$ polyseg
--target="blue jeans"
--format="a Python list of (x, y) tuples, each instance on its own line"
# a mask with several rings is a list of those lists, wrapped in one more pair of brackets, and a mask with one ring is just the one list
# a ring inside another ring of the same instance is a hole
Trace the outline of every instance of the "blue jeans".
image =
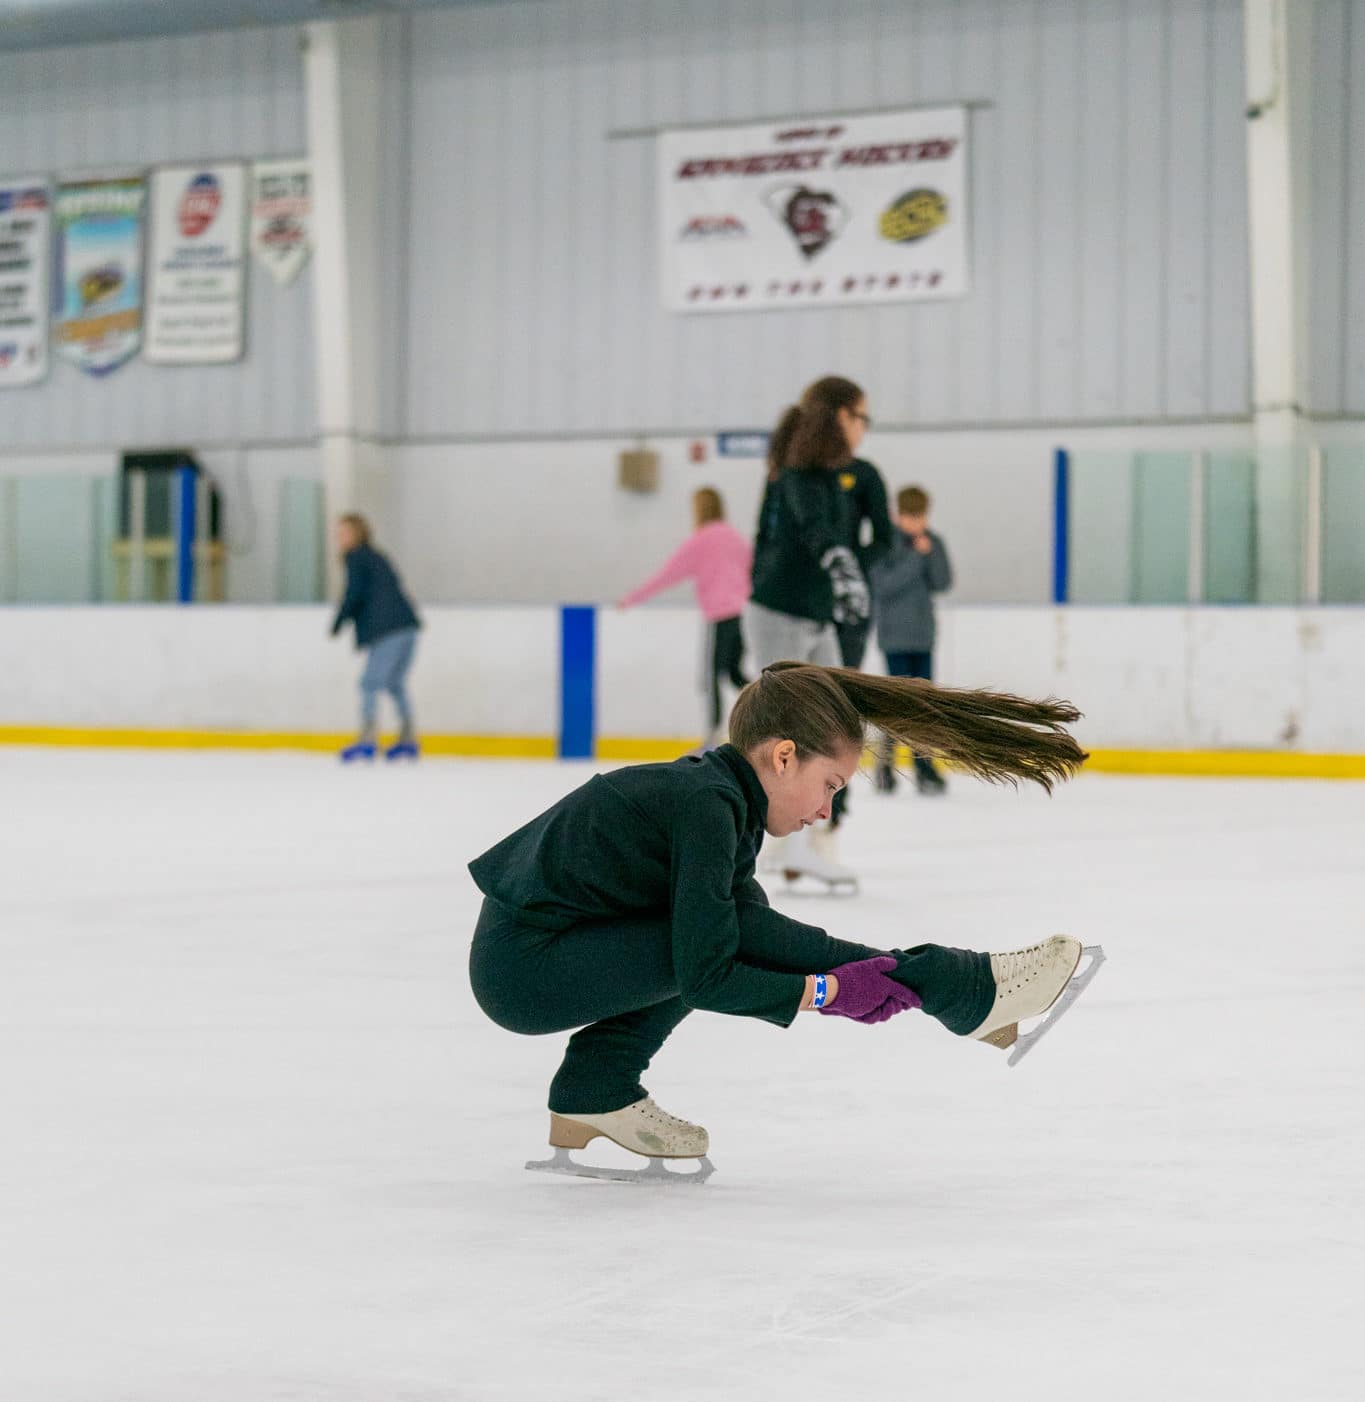
[(932, 653), (928, 651), (908, 651), (906, 652), (886, 652), (885, 657), (888, 675), (895, 677), (905, 677), (932, 680)]
[(398, 713), (403, 737), (410, 737), (412, 733), (412, 714), (404, 682), (414, 658), (418, 629), (408, 628), (384, 636), (371, 645), (360, 683), (362, 702), (362, 730), (371, 735), (376, 727), (379, 692), (386, 691), (391, 695)]
[[(907, 652), (885, 652), (888, 675), (895, 677), (906, 677), (932, 681), (932, 653), (928, 651), (911, 651)], [(913, 758), (915, 770), (919, 773), (938, 774), (930, 758), (916, 754)]]

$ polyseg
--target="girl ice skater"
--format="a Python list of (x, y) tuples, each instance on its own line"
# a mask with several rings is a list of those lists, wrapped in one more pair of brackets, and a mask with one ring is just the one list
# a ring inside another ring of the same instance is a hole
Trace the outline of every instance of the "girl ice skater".
[(1063, 727), (1079, 714), (1065, 702), (941, 688), (917, 680), (875, 677), (842, 669), (779, 661), (743, 690), (730, 716), (731, 742), (701, 756), (599, 774), (469, 865), (485, 897), (471, 949), (470, 974), (476, 1000), (491, 1019), (510, 1031), (535, 1035), (577, 1029), (549, 1089), (550, 1142), (558, 1152), (546, 1166), (583, 1172), (565, 1153), (601, 1136), (652, 1160), (705, 1157), (708, 1132), (657, 1107), (640, 1080), (665, 1039), (692, 1009), (758, 1018), (786, 1027), (804, 1010), (873, 1024), (916, 1006), (958, 1035), (1009, 1046), (1021, 1020), (1047, 1011), (1065, 988), (1080, 961), (1081, 944), (1062, 936), (1008, 954), (990, 954), (931, 945), (885, 951), (841, 940), (771, 909), (753, 873), (763, 836), (792, 834), (828, 817), (833, 798), (857, 770), (870, 725), (921, 751), (938, 753), (987, 781), (1032, 780), (1047, 788), (1076, 771), (1085, 754)]
[(627, 609), (688, 578), (694, 581), (697, 599), (709, 626), (709, 727), (703, 748), (720, 742), (724, 732), (721, 690), (721, 679), (727, 679), (738, 690), (747, 683), (741, 669), (744, 647), (739, 618), (749, 594), (753, 553), (751, 545), (725, 518), (723, 501), (715, 488), (703, 487), (693, 494), (694, 531), (654, 575), (621, 599), (619, 607)]
[(368, 521), (356, 513), (339, 518), (335, 538), (346, 569), (346, 590), (331, 630), (334, 637), (348, 621), (354, 621), (357, 647), (369, 653), (361, 679), (361, 732), (356, 741), (341, 751), (342, 762), (374, 759), (377, 751), (377, 710), (380, 691), (388, 691), (397, 710), (400, 724), (399, 740), (385, 752), (388, 760), (417, 759), (419, 751), (405, 679), (413, 661), (420, 622), (388, 558), (372, 547)]

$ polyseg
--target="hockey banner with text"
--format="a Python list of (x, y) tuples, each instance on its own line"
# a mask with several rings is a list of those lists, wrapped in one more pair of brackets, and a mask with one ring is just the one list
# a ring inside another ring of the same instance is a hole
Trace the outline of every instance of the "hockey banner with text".
[(213, 364), (239, 360), (244, 352), (246, 170), (240, 162), (156, 169), (152, 182), (152, 256), (150, 262), (146, 359), (159, 364)]
[(107, 375), (137, 353), (143, 336), (143, 242), (147, 187), (141, 175), (63, 183), (57, 187), (54, 202), (55, 241), (53, 287), (56, 340), (60, 354), (91, 375)]
[(251, 244), (253, 255), (268, 268), (278, 284), (285, 285), (293, 281), (311, 254), (313, 213), (311, 169), (307, 158), (257, 161), (252, 167), (251, 224)]
[(657, 144), (663, 304), (673, 311), (727, 311), (909, 301), (962, 296), (968, 292), (967, 109), (951, 107), (851, 117), (813, 117), (796, 122), (684, 129), (662, 133)]
[(25, 386), (42, 380), (48, 371), (48, 276), (51, 198), (47, 180), (31, 179), (0, 184), (0, 388)]

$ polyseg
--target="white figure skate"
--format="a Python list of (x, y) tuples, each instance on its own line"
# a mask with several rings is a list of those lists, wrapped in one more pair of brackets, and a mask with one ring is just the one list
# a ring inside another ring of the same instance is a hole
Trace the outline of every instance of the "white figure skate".
[[(1015, 1066), (1090, 984), (1106, 957), (1101, 946), (1082, 946), (1079, 941), (1060, 934), (1029, 948), (990, 956), (992, 973), (996, 983), (996, 999), (990, 1013), (970, 1036), (1002, 1049), (1013, 1048), (1007, 1065)], [(1019, 1021), (1049, 1013), (1044, 1023), (1020, 1035)], [(1083, 954), (1091, 957), (1083, 973), (1076, 973)]]
[(859, 888), (857, 873), (837, 861), (837, 832), (826, 824), (810, 829), (804, 829), (771, 844), (773, 851), (763, 850), (760, 870), (780, 872), (790, 887), (803, 878), (822, 883), (830, 893), (856, 894)]
[[(709, 1137), (705, 1129), (664, 1112), (649, 1096), (641, 1100), (614, 1112), (568, 1116), (551, 1113), (549, 1144), (556, 1150), (551, 1159), (527, 1161), (525, 1168), (588, 1178), (630, 1182), (703, 1183), (715, 1170), (708, 1157)], [(633, 1153), (649, 1158), (647, 1166), (640, 1169), (601, 1167), (582, 1164), (573, 1159), (568, 1151), (583, 1148), (597, 1137), (605, 1137)], [(678, 1172), (665, 1167), (666, 1159), (696, 1159), (699, 1166), (691, 1172)]]

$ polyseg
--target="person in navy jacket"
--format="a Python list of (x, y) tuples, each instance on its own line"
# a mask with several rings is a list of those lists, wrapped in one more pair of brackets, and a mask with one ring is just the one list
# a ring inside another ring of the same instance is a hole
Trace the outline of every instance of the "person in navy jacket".
[(413, 661), (420, 621), (390, 561), (371, 545), (370, 527), (365, 517), (353, 513), (342, 516), (337, 522), (336, 541), (346, 572), (346, 589), (331, 631), (335, 637), (348, 621), (354, 623), (357, 647), (369, 654), (361, 678), (361, 733), (356, 741), (341, 751), (342, 761), (373, 760), (377, 751), (377, 715), (379, 692), (388, 691), (398, 712), (400, 731), (398, 742), (386, 751), (387, 759), (416, 758), (419, 752), (410, 702), (406, 690), (406, 678)]

